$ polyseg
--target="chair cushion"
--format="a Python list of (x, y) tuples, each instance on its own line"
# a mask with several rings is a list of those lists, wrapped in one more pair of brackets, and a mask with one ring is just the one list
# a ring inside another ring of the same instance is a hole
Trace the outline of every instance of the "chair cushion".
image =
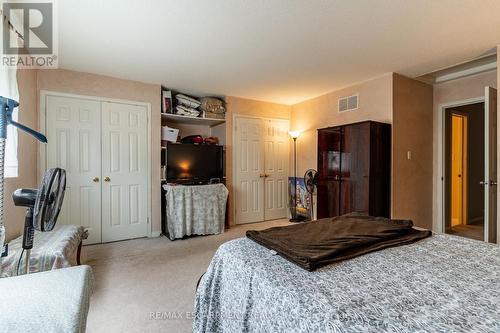
[[(87, 238), (88, 234), (84, 227), (73, 225), (58, 225), (53, 231), (47, 232), (35, 232), (33, 249), (31, 250), (30, 263), (30, 273), (38, 272), (73, 266), (77, 264), (77, 254), (78, 248), (83, 239)], [(17, 275), (17, 270), (18, 262), (22, 252), (22, 236), (9, 242), (9, 253), (7, 257), (3, 258), (1, 265), (1, 277), (13, 276)], [(20, 272), (23, 272), (26, 253), (24, 253), (20, 265)]]
[(0, 333), (6, 332), (31, 332), (35, 333), (44, 332), (80, 333), (85, 332), (90, 299), (94, 284), (94, 278), (90, 266), (82, 265), (81, 266), (0, 279), (0, 295), (2, 295), (2, 302), (0, 302)]

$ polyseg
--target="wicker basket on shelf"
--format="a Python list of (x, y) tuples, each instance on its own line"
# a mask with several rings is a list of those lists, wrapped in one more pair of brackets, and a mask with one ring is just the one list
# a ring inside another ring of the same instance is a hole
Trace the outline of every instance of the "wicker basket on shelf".
[[(205, 112), (209, 112), (215, 114), (221, 114), (223, 115), (226, 111), (223, 101), (219, 99), (211, 97), (204, 97), (199, 101), (201, 102), (200, 109)], [(207, 118), (213, 118), (208, 116), (207, 116)], [(222, 117), (223, 120), (225, 118), (223, 117)], [(217, 118), (217, 119), (221, 119), (222, 118)]]

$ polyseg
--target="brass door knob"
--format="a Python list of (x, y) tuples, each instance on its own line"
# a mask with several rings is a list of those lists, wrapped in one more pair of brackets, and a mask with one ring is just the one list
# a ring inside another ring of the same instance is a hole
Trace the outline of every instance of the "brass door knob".
[(104, 179), (105, 182), (110, 182), (110, 177), (106, 176)]
[(97, 183), (98, 181), (99, 183), (99, 176), (98, 178), (97, 176), (93, 178), (92, 181)]
[(259, 174), (261, 175), (258, 177), (263, 178), (265, 177), (265, 174)]

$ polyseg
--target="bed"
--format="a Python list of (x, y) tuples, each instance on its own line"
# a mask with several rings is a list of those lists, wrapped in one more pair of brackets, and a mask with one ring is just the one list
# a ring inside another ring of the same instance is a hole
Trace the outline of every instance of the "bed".
[(500, 332), (500, 246), (454, 236), (438, 234), (413, 244), (387, 249), (326, 266), (313, 272), (306, 271), (268, 249), (246, 238), (236, 239), (223, 244), (216, 253), (206, 273), (201, 280), (196, 293), (195, 318), (193, 325), (193, 332), (436, 332)]

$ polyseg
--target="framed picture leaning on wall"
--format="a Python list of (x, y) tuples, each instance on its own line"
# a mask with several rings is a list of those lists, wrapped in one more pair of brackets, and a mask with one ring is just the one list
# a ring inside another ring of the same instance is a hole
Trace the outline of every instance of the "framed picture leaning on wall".
[(162, 90), (162, 113), (173, 113), (172, 94), (173, 93), (169, 90)]

